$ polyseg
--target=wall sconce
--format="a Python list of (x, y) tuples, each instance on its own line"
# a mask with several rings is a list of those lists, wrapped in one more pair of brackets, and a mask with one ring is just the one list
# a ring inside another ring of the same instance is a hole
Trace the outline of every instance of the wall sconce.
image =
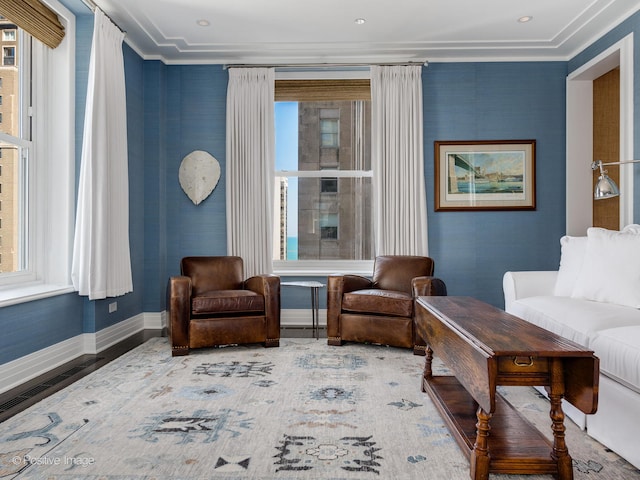
[(631, 160), (627, 161), (603, 163), (600, 159), (591, 163), (591, 167), (594, 171), (598, 169), (600, 170), (600, 174), (596, 183), (594, 191), (594, 199), (597, 200), (616, 197), (620, 195), (619, 189), (615, 182), (607, 175), (607, 171), (603, 169), (603, 166), (608, 165), (617, 165), (640, 162), (640, 160)]

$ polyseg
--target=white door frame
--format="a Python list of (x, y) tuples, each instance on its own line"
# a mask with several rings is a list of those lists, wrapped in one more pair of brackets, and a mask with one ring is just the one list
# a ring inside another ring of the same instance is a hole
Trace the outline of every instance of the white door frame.
[[(587, 228), (592, 225), (592, 171), (590, 167), (593, 155), (593, 81), (616, 67), (620, 68), (620, 161), (633, 160), (633, 32), (572, 73), (567, 77), (566, 154), (566, 235), (585, 235)], [(620, 165), (620, 228), (633, 222), (633, 164)]]

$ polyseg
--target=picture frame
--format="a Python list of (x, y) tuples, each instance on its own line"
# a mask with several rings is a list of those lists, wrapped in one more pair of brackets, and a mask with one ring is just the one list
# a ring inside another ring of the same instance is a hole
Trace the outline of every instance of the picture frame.
[(496, 141), (434, 141), (435, 177), (435, 211), (498, 210), (536, 210), (535, 155), (536, 140), (502, 140)]

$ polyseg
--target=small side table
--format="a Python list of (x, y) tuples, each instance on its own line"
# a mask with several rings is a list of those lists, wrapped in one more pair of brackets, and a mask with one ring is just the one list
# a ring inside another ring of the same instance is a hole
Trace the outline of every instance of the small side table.
[(289, 286), (309, 288), (311, 292), (312, 323), (314, 338), (319, 339), (319, 289), (326, 285), (316, 281), (294, 281), (292, 282), (281, 282), (281, 286)]

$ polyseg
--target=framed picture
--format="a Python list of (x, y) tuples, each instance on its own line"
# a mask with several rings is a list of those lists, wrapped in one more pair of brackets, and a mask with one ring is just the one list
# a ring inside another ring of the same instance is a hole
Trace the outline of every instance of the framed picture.
[(535, 140), (507, 140), (503, 141), (435, 141), (435, 211), (452, 210), (535, 210)]

